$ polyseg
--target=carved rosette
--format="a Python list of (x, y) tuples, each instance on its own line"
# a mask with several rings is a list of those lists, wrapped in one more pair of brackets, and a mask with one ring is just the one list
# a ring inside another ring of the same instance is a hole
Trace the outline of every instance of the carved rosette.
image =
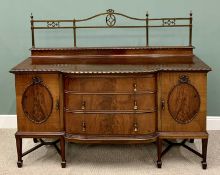
[(190, 122), (195, 118), (197, 113), (199, 112), (200, 106), (200, 97), (198, 92), (194, 86), (189, 83), (189, 77), (185, 75), (181, 75), (179, 79), (179, 83), (170, 91), (168, 98), (168, 108), (169, 112), (175, 121), (181, 124), (186, 124)]
[(53, 103), (53, 99), (51, 94), (47, 87), (44, 85), (42, 80), (38, 77), (33, 77), (32, 82), (32, 84), (27, 87), (23, 94), (22, 99), (22, 106), (24, 113), (27, 117), (30, 120), (35, 123), (39, 124), (45, 122), (51, 114), (52, 113)]

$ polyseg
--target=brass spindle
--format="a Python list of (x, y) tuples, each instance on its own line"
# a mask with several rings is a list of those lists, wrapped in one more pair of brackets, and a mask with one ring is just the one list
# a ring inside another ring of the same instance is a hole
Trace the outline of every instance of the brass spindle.
[(146, 16), (146, 46), (149, 46), (149, 26), (148, 28), (149, 22), (149, 15), (147, 11)]
[(189, 32), (189, 46), (192, 46), (192, 10), (190, 13), (190, 18), (189, 21), (190, 19)]
[(74, 47), (76, 47), (76, 22), (74, 18), (73, 23), (73, 28), (74, 42)]
[(34, 20), (33, 22), (34, 19), (32, 13), (31, 14), (31, 26), (32, 40), (32, 48), (35, 48), (35, 43), (34, 30)]

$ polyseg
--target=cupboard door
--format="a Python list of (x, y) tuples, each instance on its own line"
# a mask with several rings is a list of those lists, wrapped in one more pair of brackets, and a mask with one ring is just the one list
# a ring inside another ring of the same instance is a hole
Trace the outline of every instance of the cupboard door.
[(59, 87), (61, 79), (60, 80), (60, 75), (56, 74), (17, 74), (16, 77), (16, 89), (17, 107), (18, 127), (18, 131), (36, 132), (46, 132), (63, 131), (63, 121), (60, 116), (60, 112), (59, 108), (60, 104), (60, 91)]
[(160, 112), (159, 117), (158, 127), (160, 131), (192, 131), (190, 132), (197, 131), (206, 131), (206, 81), (207, 77), (206, 73), (199, 73), (177, 72), (173, 72), (171, 73), (160, 73), (158, 78), (159, 84), (159, 88), (160, 92), (159, 99), (160, 104), (159, 105)]

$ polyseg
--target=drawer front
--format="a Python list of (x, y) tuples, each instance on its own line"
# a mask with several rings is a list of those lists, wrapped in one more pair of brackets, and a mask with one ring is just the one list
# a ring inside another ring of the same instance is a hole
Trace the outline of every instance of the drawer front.
[(82, 134), (109, 135), (126, 135), (145, 134), (149, 134), (155, 132), (155, 125), (156, 127), (155, 118), (155, 113), (137, 114), (116, 114), (118, 115), (110, 114), (78, 114), (66, 113), (66, 127), (67, 133), (72, 134)]
[(97, 76), (90, 77), (82, 76), (76, 77), (66, 76), (65, 81), (65, 91), (81, 92), (85, 93), (94, 92), (130, 92), (130, 93), (142, 91), (155, 91), (156, 87), (155, 79), (155, 75), (154, 74), (150, 74), (148, 75), (135, 77), (123, 76), (120, 77), (116, 76), (110, 76), (112, 77), (105, 76), (101, 76), (97, 77)]
[(106, 95), (82, 95), (70, 94), (66, 94), (65, 97), (65, 107), (70, 110), (154, 110), (155, 108), (155, 94), (150, 94), (130, 95), (114, 95), (110, 94)]

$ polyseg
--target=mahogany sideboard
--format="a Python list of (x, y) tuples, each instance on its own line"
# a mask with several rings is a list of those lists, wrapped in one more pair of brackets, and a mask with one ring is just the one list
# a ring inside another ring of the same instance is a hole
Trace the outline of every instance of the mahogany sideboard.
[[(162, 165), (161, 157), (173, 146), (182, 146), (202, 158), (202, 166), (205, 170), (207, 166), (206, 160), (207, 152), (208, 134), (206, 130), (207, 74), (211, 69), (202, 61), (193, 54), (192, 37), (192, 14), (187, 18), (147, 18), (133, 18), (123, 14), (117, 13), (110, 9), (106, 13), (102, 13), (86, 19), (76, 20), (34, 20), (31, 15), (32, 45), (31, 56), (9, 71), (15, 74), (16, 97), (17, 107), (17, 126), (16, 139), (18, 159), (17, 166), (22, 167), (22, 157), (44, 145), (54, 145), (62, 159), (62, 167), (66, 167), (65, 150), (65, 142), (100, 144), (130, 144), (156, 142), (157, 148), (157, 165), (160, 169)], [(134, 28), (138, 26), (116, 26), (116, 15), (135, 20), (144, 21), (144, 25), (139, 27), (146, 29), (146, 46), (132, 47), (76, 47), (76, 32), (81, 28)], [(155, 27), (185, 27), (189, 29), (189, 46), (149, 46), (149, 30)], [(39, 48), (35, 47), (34, 31), (38, 29), (59, 29), (72, 28), (74, 36), (74, 48)], [(106, 14), (106, 26), (77, 26), (76, 23), (83, 22)], [(37, 145), (33, 148), (25, 152), (22, 151), (22, 138), (32, 138)], [(188, 146), (194, 139), (202, 139), (202, 154)], [(190, 24), (178, 25), (178, 20), (186, 20)], [(57, 140), (47, 142), (42, 138), (56, 138)], [(161, 25), (154, 25), (150, 23), (154, 21), (162, 21)], [(69, 27), (60, 25), (65, 22), (74, 25)], [(165, 141), (168, 146), (162, 151), (162, 145)], [(47, 24), (47, 26), (35, 26), (39, 23)], [(180, 142), (171, 141), (177, 139), (183, 140)], [(56, 146), (60, 141), (60, 147)]]

